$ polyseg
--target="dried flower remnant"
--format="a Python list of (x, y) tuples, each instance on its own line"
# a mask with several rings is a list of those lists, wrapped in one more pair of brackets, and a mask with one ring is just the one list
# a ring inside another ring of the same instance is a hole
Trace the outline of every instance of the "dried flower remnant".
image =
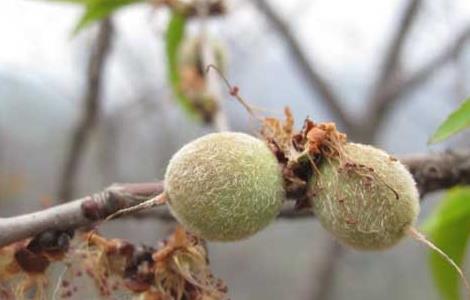
[[(182, 228), (177, 228), (174, 234), (160, 244), (158, 249), (144, 246), (135, 246), (123, 240), (117, 239), (107, 239), (93, 232), (80, 235), (74, 239), (62, 254), (38, 247), (38, 238), (15, 243), (0, 249), (0, 299), (35, 299), (40, 300), (49, 298), (52, 289), (54, 299), (65, 299), (75, 297), (99, 297), (103, 299), (115, 299), (124, 297), (136, 299), (169, 299), (173, 300), (192, 299), (225, 299), (226, 288), (222, 281), (214, 277), (209, 269), (206, 249), (202, 240), (185, 232)], [(51, 280), (50, 267), (55, 261), (66, 267), (57, 281)]]
[(35, 253), (27, 249), (28, 241), (21, 241), (16, 243), (0, 248), (0, 299), (25, 299), (27, 294), (29, 299), (45, 299), (46, 293), (46, 289), (48, 282), (46, 271), (49, 264), (49, 259), (44, 255)]
[(214, 277), (209, 269), (208, 264), (207, 252), (203, 240), (186, 232), (182, 228), (178, 228), (175, 232), (152, 257), (155, 262), (155, 281), (154, 285), (157, 286), (157, 291), (163, 294), (172, 296), (176, 299), (224, 299), (226, 295), (227, 289), (223, 281)]
[(299, 208), (309, 207), (313, 191), (309, 187), (309, 182), (314, 175), (317, 167), (324, 159), (341, 156), (343, 146), (345, 145), (347, 140), (346, 135), (338, 131), (334, 123), (315, 123), (311, 119), (307, 118), (304, 122), (302, 129), (298, 132), (294, 132), (294, 119), (290, 109), (286, 107), (284, 112), (286, 117), (285, 121), (270, 117), (265, 118), (262, 125), (261, 134), (275, 155), (282, 169), (287, 196), (296, 199), (296, 206)]
[[(213, 276), (208, 266), (207, 253), (201, 240), (187, 233), (181, 228), (177, 228), (174, 234), (160, 244), (158, 249), (144, 246), (135, 246), (125, 241), (117, 239), (108, 240), (94, 233), (87, 234), (81, 238), (86, 241), (74, 254), (74, 262), (68, 271), (69, 279), (67, 281), (74, 282), (78, 273), (92, 279), (95, 287), (101, 297), (106, 299), (116, 297), (123, 294), (139, 299), (224, 299), (226, 288), (223, 282)], [(58, 294), (63, 295), (74, 292), (69, 285), (60, 285)]]

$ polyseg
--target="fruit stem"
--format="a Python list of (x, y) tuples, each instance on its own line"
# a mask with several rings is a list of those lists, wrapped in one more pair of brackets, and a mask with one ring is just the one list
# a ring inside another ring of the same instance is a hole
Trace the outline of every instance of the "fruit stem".
[(107, 221), (127, 214), (132, 213), (146, 209), (148, 209), (165, 204), (167, 200), (166, 194), (164, 192), (150, 199), (136, 205), (123, 209), (121, 209), (110, 215), (104, 220)]
[(408, 234), (415, 240), (424, 244), (435, 251), (445, 259), (449, 264), (453, 266), (460, 276), (463, 282), (468, 294), (470, 295), (470, 285), (467, 279), (461, 269), (449, 256), (430, 241), (427, 239), (425, 235), (420, 232), (414, 227), (410, 227), (408, 230)]

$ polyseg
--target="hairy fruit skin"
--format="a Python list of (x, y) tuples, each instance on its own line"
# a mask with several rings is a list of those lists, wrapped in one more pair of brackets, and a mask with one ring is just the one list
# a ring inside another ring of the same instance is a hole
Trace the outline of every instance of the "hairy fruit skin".
[(191, 232), (207, 240), (220, 241), (233, 241), (247, 238), (265, 227), (278, 215), (284, 198), (283, 181), (277, 161), (272, 153), (264, 142), (246, 134), (230, 132), (210, 134), (197, 139), (182, 147), (170, 160), (165, 176), (165, 192), (168, 197), (168, 203), (171, 211), (178, 221)]
[[(366, 250), (379, 250), (388, 248), (396, 244), (406, 234), (406, 230), (415, 223), (419, 210), (419, 197), (415, 182), (406, 167), (383, 151), (371, 146), (350, 143), (344, 146), (344, 158), (336, 160), (325, 161), (319, 166), (320, 174), (316, 175), (312, 181), (315, 196), (311, 199), (314, 212), (318, 217), (323, 226), (342, 242), (355, 248)], [(347, 161), (356, 165), (351, 168), (351, 164), (346, 165)]]

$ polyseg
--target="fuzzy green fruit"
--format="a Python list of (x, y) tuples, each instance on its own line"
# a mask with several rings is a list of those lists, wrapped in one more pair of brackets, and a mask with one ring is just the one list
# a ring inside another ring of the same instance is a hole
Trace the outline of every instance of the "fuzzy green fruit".
[(415, 223), (419, 210), (419, 197), (414, 180), (406, 168), (398, 161), (383, 151), (370, 146), (358, 144), (346, 144), (344, 148), (344, 157), (339, 160), (326, 161), (320, 165), (320, 174), (316, 176), (312, 182), (315, 195), (312, 199), (312, 206), (322, 225), (341, 241), (355, 248), (367, 250), (376, 250), (389, 248), (397, 243), (405, 234), (407, 229)]
[(165, 192), (168, 197), (168, 203), (173, 214), (180, 223), (190, 231), (208, 240), (221, 241), (233, 241), (243, 239), (257, 232), (266, 226), (278, 215), (284, 198), (283, 181), (277, 160), (264, 142), (246, 134), (230, 132), (210, 134), (197, 139), (184, 146), (170, 160), (165, 176)]

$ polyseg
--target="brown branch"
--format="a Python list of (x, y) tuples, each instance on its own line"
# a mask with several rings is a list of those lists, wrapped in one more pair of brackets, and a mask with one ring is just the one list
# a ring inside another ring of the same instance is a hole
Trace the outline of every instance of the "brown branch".
[(391, 40), (388, 48), (385, 54), (381, 72), (376, 83), (376, 92), (379, 93), (379, 90), (386, 86), (396, 73), (400, 63), (399, 61), (407, 38), (415, 21), (422, 3), (422, 0), (410, 0), (400, 21), (397, 27), (397, 30)]
[(155, 182), (151, 183), (145, 183), (114, 185), (99, 193), (81, 198), (36, 212), (8, 218), (0, 218), (0, 247), (15, 241), (30, 237), (51, 229), (58, 230), (64, 230), (90, 226), (121, 209), (133, 206), (156, 195), (160, 194), (163, 190), (163, 186), (162, 182)]
[(431, 192), (452, 187), (458, 185), (466, 185), (470, 184), (470, 149), (462, 149), (460, 150), (453, 150), (438, 154), (429, 155), (411, 155), (405, 156), (401, 159), (408, 167), (414, 177), (421, 195), (421, 197)]
[(300, 43), (291, 31), (287, 24), (282, 19), (268, 2), (267, 0), (255, 0), (254, 2), (258, 9), (265, 17), (269, 21), (273, 27), (285, 41), (290, 52), (294, 59), (294, 62), (305, 77), (310, 88), (315, 94), (319, 94), (319, 98), (323, 103), (334, 115), (340, 125), (343, 126), (346, 131), (354, 127), (354, 123), (343, 108), (338, 96), (336, 95), (331, 86), (320, 72), (313, 62), (309, 60), (306, 54), (302, 49)]
[(364, 118), (365, 121), (352, 131), (354, 137), (363, 142), (370, 143), (375, 140), (377, 133), (384, 116), (387, 112), (388, 108), (391, 107), (393, 98), (386, 99), (385, 95), (387, 91), (397, 88), (397, 83), (400, 82), (399, 72), (400, 66), (400, 61), (405, 43), (417, 18), (419, 10), (423, 0), (409, 0), (405, 9), (403, 15), (399, 21), (395, 32), (391, 39), (383, 59), (381, 70), (378, 75), (371, 96), (369, 113), (370, 117)]
[(375, 128), (380, 121), (393, 107), (397, 105), (399, 101), (403, 101), (406, 95), (407, 95), (420, 85), (427, 81), (442, 67), (462, 51), (470, 38), (470, 25), (460, 33), (453, 43), (452, 43), (444, 49), (430, 61), (409, 77), (400, 81), (394, 81), (381, 90), (376, 99), (371, 104), (368, 115), (365, 119), (369, 122), (366, 127)]
[(470, 25), (458, 35), (458, 37), (448, 46), (442, 50), (442, 52), (407, 79), (386, 91), (382, 101), (387, 101), (387, 99), (398, 99), (404, 96), (416, 88), (416, 87), (425, 82), (430, 78), (443, 66), (449, 62), (465, 48), (466, 44), (470, 39)]
[(311, 294), (307, 299), (320, 300), (324, 300), (328, 299), (331, 294), (331, 287), (333, 286), (334, 278), (338, 264), (341, 258), (345, 253), (344, 248), (340, 243), (335, 240), (328, 241), (327, 249), (325, 253), (325, 257), (320, 266), (317, 274), (322, 275), (315, 278), (319, 278), (316, 284), (316, 289), (312, 298)]
[[(152, 183), (142, 183), (114, 185), (99, 193), (33, 213), (7, 218), (0, 218), (0, 247), (12, 242), (24, 239), (48, 230), (60, 230), (73, 229), (92, 225), (120, 209), (130, 207), (161, 193), (163, 189), (163, 182), (154, 182)], [(470, 149), (434, 154), (424, 154), (405, 157), (401, 160), (408, 166), (416, 181), (422, 195), (434, 191), (461, 184), (470, 184)], [(290, 218), (305, 217), (310, 214), (305, 211), (294, 211), (291, 204), (289, 208), (283, 209), (282, 218)], [(168, 212), (158, 209), (160, 216), (164, 219), (170, 219)]]
[(83, 99), (85, 107), (81, 120), (73, 132), (71, 143), (60, 179), (58, 195), (59, 202), (63, 202), (70, 198), (73, 194), (73, 187), (80, 163), (84, 154), (89, 137), (96, 125), (98, 119), (100, 106), (99, 103), (102, 86), (102, 76), (106, 59), (109, 53), (111, 47), (112, 25), (110, 19), (105, 19), (100, 25), (99, 32), (90, 55), (87, 68), (87, 89)]

